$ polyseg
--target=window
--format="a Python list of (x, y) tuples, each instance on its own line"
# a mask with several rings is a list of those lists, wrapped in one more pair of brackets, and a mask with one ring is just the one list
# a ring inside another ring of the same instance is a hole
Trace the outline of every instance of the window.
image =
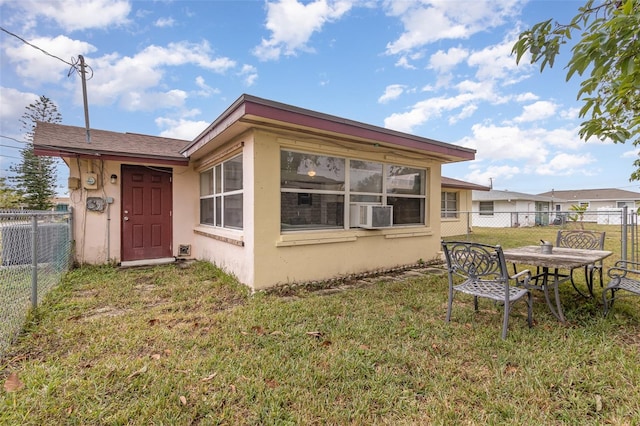
[(458, 211), (457, 192), (441, 192), (441, 218), (458, 218)]
[(345, 160), (340, 158), (287, 151), (281, 151), (281, 226), (282, 230), (344, 228), (345, 173)]
[(479, 212), (481, 216), (493, 216), (494, 212), (494, 206), (493, 201), (480, 201), (479, 204)]
[(624, 208), (626, 205), (629, 209), (633, 209), (635, 207), (635, 203), (632, 201), (617, 201), (616, 203), (616, 207), (619, 208)]
[(238, 155), (205, 171), (200, 174), (200, 223), (220, 227), (238, 229), (243, 229), (243, 194), (242, 155)]
[(425, 224), (426, 170), (408, 167), (375, 162), (283, 150), (281, 154), (281, 230), (342, 229), (349, 227), (348, 220), (345, 226), (345, 204), (356, 203), (387, 205), (394, 206), (393, 225)]
[(386, 195), (387, 193), (386, 205), (393, 205), (393, 225), (417, 225), (425, 223), (425, 215), (426, 171), (422, 169), (393, 165), (386, 165)]

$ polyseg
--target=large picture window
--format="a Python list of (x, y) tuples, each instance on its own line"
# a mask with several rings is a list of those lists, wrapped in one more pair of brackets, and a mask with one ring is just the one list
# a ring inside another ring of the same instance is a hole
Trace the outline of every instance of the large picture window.
[(242, 155), (238, 155), (213, 167), (200, 174), (200, 224), (236, 229), (243, 229), (243, 172)]
[(351, 203), (362, 204), (393, 205), (393, 225), (420, 225), (425, 223), (426, 170), (403, 166), (353, 159), (282, 150), (281, 155), (281, 227), (282, 231), (318, 229), (344, 229), (349, 227), (349, 207)]
[(455, 192), (441, 192), (441, 218), (458, 218), (458, 194)]

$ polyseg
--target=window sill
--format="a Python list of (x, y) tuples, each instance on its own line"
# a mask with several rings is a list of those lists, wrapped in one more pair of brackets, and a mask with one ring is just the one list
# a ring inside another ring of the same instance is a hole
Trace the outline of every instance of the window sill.
[(193, 229), (195, 234), (227, 243), (242, 247), (244, 246), (243, 234), (242, 231), (237, 231), (220, 228), (211, 227), (205, 226), (198, 226)]
[(295, 233), (282, 234), (279, 241), (276, 242), (276, 247), (287, 247), (307, 245), (353, 242), (358, 240), (358, 238), (364, 238), (378, 236), (382, 236), (386, 239), (406, 238), (432, 236), (433, 232), (431, 228), (419, 227), (396, 227), (398, 228), (368, 230), (362, 229), (353, 229), (328, 232), (319, 232)]

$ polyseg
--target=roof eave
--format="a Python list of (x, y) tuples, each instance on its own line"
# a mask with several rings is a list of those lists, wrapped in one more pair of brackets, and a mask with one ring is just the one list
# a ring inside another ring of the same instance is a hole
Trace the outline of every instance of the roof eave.
[(35, 155), (42, 156), (91, 159), (97, 159), (113, 161), (122, 161), (156, 164), (182, 166), (186, 166), (190, 163), (188, 158), (181, 158), (161, 156), (145, 155), (129, 155), (125, 153), (118, 153), (90, 150), (80, 150), (74, 149), (73, 151), (49, 147), (37, 146), (34, 145), (33, 151)]
[(181, 151), (183, 155), (189, 156), (230, 127), (238, 122), (269, 125), (278, 122), (313, 130), (320, 133), (338, 134), (361, 140), (367, 140), (408, 149), (431, 152), (444, 162), (453, 162), (466, 161), (475, 159), (476, 150), (421, 137), (334, 116), (244, 94), (237, 100), (187, 147)]

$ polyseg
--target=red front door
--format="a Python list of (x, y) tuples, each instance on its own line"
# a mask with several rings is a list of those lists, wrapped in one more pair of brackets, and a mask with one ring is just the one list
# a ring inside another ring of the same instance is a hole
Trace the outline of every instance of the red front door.
[(122, 261), (153, 259), (172, 257), (172, 169), (123, 165), (121, 170), (122, 182), (122, 209), (121, 213), (122, 227)]

